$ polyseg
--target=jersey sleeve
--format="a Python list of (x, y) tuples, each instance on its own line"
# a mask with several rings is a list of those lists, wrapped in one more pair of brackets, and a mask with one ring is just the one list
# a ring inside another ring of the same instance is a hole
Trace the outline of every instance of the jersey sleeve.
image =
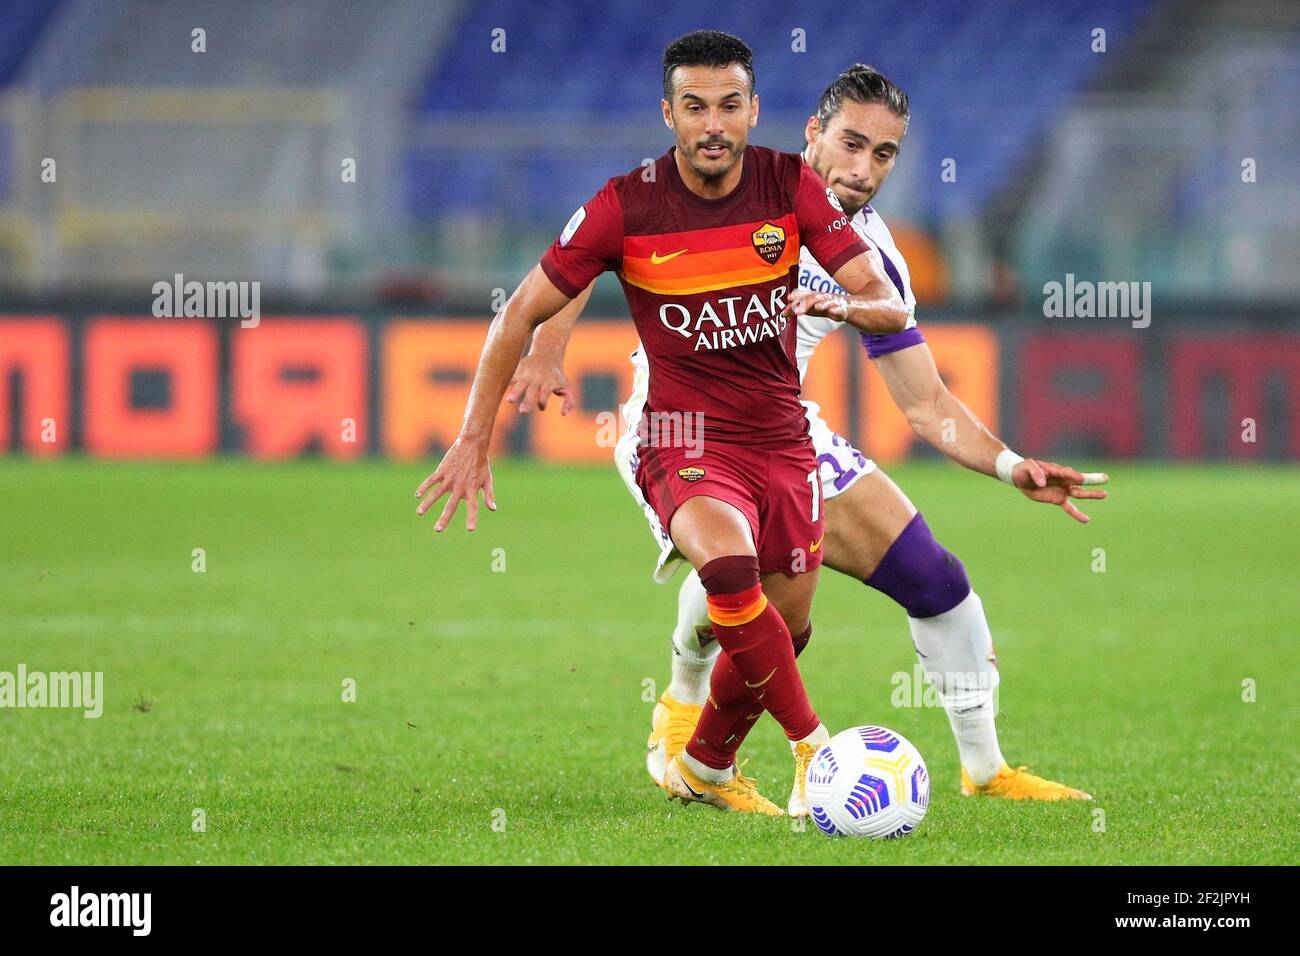
[(616, 184), (618, 179), (611, 179), (598, 193), (575, 212), (561, 233), (543, 255), (539, 263), (547, 276), (567, 297), (574, 298), (603, 272), (618, 269), (622, 261), (624, 226), (623, 210)]
[(868, 247), (853, 228), (833, 192), (808, 164), (801, 161), (795, 195), (795, 215), (802, 243), (831, 276), (854, 257), (867, 251)]
[[(924, 343), (925, 339), (917, 324), (915, 316), (915, 304), (913, 299), (908, 310), (908, 315), (904, 329), (897, 333), (861, 333), (861, 340), (868, 355), (872, 359), (910, 347)], [(887, 276), (905, 302), (909, 301), (908, 289), (898, 269), (888, 256), (881, 249), (881, 259)]]

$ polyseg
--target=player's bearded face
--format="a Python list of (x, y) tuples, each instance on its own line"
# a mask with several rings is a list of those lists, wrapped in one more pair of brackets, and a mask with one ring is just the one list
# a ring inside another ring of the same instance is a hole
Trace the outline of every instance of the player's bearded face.
[(810, 120), (807, 132), (809, 162), (833, 190), (847, 214), (854, 215), (876, 196), (893, 167), (906, 126), (905, 121), (881, 104), (862, 104), (846, 100), (822, 131), (814, 118)]
[(757, 121), (758, 98), (750, 94), (748, 74), (738, 64), (728, 68), (680, 67), (675, 71), (673, 102), (664, 104), (665, 119), (676, 134), (677, 149), (697, 174), (706, 179), (717, 179), (726, 175), (740, 159), (747, 145), (748, 131)]

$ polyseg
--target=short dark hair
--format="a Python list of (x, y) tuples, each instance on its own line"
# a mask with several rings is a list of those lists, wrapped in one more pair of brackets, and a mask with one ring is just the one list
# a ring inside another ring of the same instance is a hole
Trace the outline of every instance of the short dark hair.
[(701, 66), (720, 68), (739, 63), (748, 74), (750, 96), (755, 92), (755, 81), (752, 50), (742, 39), (724, 32), (711, 30), (699, 30), (677, 38), (668, 45), (663, 54), (663, 80), (664, 98), (671, 101), (673, 94), (672, 73), (678, 67)]
[(857, 63), (845, 70), (826, 89), (818, 102), (817, 115), (821, 128), (825, 130), (831, 119), (840, 111), (844, 98), (863, 104), (881, 103), (906, 122), (910, 117), (908, 99), (905, 92), (876, 69), (868, 65)]

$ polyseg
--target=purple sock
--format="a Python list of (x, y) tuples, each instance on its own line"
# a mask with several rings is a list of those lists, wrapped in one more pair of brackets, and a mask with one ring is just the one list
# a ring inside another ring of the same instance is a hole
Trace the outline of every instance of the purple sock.
[(952, 609), (970, 593), (971, 587), (961, 561), (937, 542), (919, 511), (891, 545), (878, 567), (864, 583), (888, 596), (905, 608), (909, 616), (916, 618), (933, 617)]

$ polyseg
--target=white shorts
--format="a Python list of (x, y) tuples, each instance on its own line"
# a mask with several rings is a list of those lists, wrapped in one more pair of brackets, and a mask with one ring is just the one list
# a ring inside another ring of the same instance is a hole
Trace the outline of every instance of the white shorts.
[[(639, 421), (648, 390), (648, 370), (642, 362), (635, 361), (637, 354), (633, 353), (635, 370), (632, 395), (622, 407), (623, 431), (615, 449), (616, 466), (629, 491), (645, 515), (660, 553), (653, 577), (656, 583), (667, 583), (684, 560), (683, 555), (676, 549), (654, 510), (645, 500), (636, 480), (639, 457), (637, 453)], [(877, 469), (875, 462), (867, 458), (845, 438), (834, 432), (820, 416), (817, 403), (802, 401), (809, 424), (809, 432), (820, 467), (823, 500), (827, 501), (845, 492), (861, 478)]]

